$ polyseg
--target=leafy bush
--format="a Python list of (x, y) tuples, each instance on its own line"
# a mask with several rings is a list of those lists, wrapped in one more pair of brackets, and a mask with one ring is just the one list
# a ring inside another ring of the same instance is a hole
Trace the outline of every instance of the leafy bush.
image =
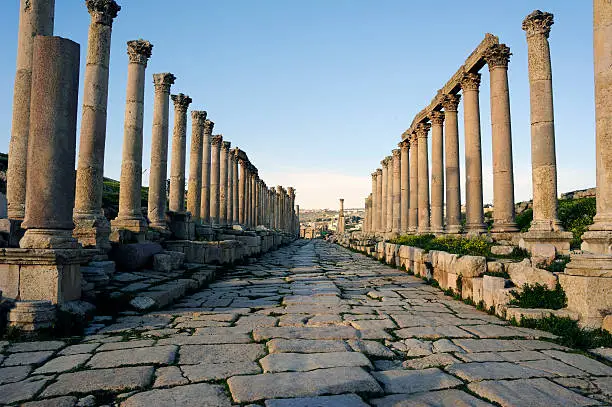
[(566, 266), (570, 261), (570, 256), (558, 256), (554, 261), (553, 263), (546, 267), (544, 268), (547, 270), (551, 272), (556, 273), (564, 272)]
[(519, 214), (515, 216), (515, 221), (517, 225), (521, 232), (527, 232), (531, 225), (531, 224), (533, 217), (533, 210), (531, 209), (526, 209), (526, 210)]
[(554, 341), (565, 346), (581, 349), (592, 349), (598, 347), (612, 347), (612, 334), (602, 329), (588, 330), (590, 329), (583, 329), (579, 327), (577, 321), (567, 318), (562, 318), (553, 315), (540, 319), (522, 318), (521, 322), (517, 324), (516, 321), (511, 321), (515, 324), (524, 327), (541, 330), (553, 333), (560, 337)]
[(436, 237), (433, 235), (404, 235), (392, 240), (392, 243), (405, 245), (422, 248), (427, 251), (436, 250), (462, 255), (468, 255), (489, 256), (492, 243), (480, 237), (468, 238), (449, 236)]
[(571, 242), (571, 247), (575, 249), (580, 248), (582, 235), (593, 222), (593, 218), (596, 213), (596, 199), (591, 197), (592, 198), (585, 198), (569, 200), (560, 200), (559, 203), (558, 213), (559, 219), (566, 230), (573, 233), (573, 238)]
[(433, 240), (435, 239), (435, 236), (431, 234), (425, 235), (403, 235), (396, 238), (391, 241), (392, 243), (410, 246), (423, 248)]
[(567, 305), (567, 298), (560, 284), (558, 282), (554, 290), (550, 290), (545, 286), (537, 283), (534, 285), (524, 284), (522, 292), (512, 291), (511, 294), (514, 298), (508, 303), (522, 308), (534, 308), (553, 309), (555, 310), (563, 308)]

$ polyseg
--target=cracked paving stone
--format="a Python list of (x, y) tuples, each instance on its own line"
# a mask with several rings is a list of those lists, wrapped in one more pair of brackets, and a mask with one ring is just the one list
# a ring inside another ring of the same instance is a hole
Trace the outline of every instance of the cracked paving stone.
[(6, 350), (11, 353), (20, 352), (27, 352), (50, 351), (54, 351), (59, 349), (65, 346), (65, 342), (59, 341), (40, 341), (36, 342), (27, 342), (15, 343), (11, 345)]
[(348, 343), (354, 351), (363, 353), (367, 355), (372, 357), (383, 358), (392, 358), (396, 357), (395, 353), (385, 346), (379, 342), (375, 341), (363, 340), (349, 340)]
[(351, 350), (345, 341), (339, 340), (323, 340), (301, 339), (272, 339), (266, 343), (270, 353), (314, 353), (337, 352), (341, 352)]
[(54, 351), (41, 351), (37, 352), (32, 352), (14, 353), (9, 355), (3, 362), (3, 366), (12, 366), (34, 364), (40, 364), (46, 361), (53, 355)]
[(467, 407), (493, 407), (493, 405), (477, 398), (465, 392), (454, 389), (436, 391), (410, 395), (408, 394), (396, 394), (377, 399), (370, 400), (370, 403), (375, 407)]
[(182, 372), (178, 367), (174, 366), (169, 366), (167, 367), (162, 367), (158, 368), (155, 372), (155, 379), (154, 386), (155, 388), (159, 387), (174, 386), (188, 384), (189, 380), (183, 376)]
[(236, 361), (234, 362), (229, 362), (209, 364), (205, 363), (193, 365), (182, 365), (181, 369), (186, 377), (192, 382), (196, 382), (214, 380), (221, 380), (232, 376), (252, 374), (257, 374), (262, 372), (260, 365), (254, 362), (248, 361)]
[(552, 357), (593, 375), (612, 376), (612, 368), (600, 362), (580, 354), (563, 352), (556, 350), (543, 350), (542, 353)]
[(217, 363), (226, 363), (238, 361), (255, 361), (266, 354), (264, 344), (222, 344), (220, 345), (188, 345), (182, 346), (179, 352), (179, 365), (206, 363), (212, 364)]
[(27, 380), (0, 385), (0, 403), (8, 404), (32, 399), (45, 385), (50, 380), (43, 378), (44, 379), (34, 378), (25, 379)]
[(110, 351), (127, 349), (147, 347), (153, 346), (155, 342), (154, 340), (132, 340), (134, 341), (115, 342), (102, 344), (97, 350), (97, 352)]
[(341, 407), (368, 407), (368, 405), (358, 396), (354, 394), (346, 394), (348, 395), (326, 396), (312, 397), (302, 398), (282, 399), (267, 400), (265, 403), (265, 407)]
[(464, 384), (460, 380), (436, 368), (431, 368), (420, 370), (394, 370), (375, 372), (373, 374), (377, 380), (383, 384), (386, 393), (414, 393), (455, 387)]
[(175, 345), (169, 345), (165, 346), (157, 346), (142, 348), (127, 349), (96, 353), (87, 364), (88, 367), (95, 368), (105, 368), (129, 365), (150, 364), (169, 364), (173, 363), (176, 357), (178, 347)]
[(413, 327), (400, 329), (394, 331), (395, 335), (402, 338), (414, 338), (414, 337), (427, 339), (450, 338), (471, 338), (473, 335), (455, 326), (420, 326), (418, 327)]
[(33, 401), (22, 404), (21, 407), (74, 407), (78, 400), (75, 396), (63, 396), (61, 397), (52, 398), (38, 401)]
[(57, 355), (65, 355), (65, 356), (69, 355), (80, 354), (91, 353), (101, 345), (98, 343), (85, 343), (83, 344), (78, 344), (69, 346), (61, 350)]
[(8, 383), (17, 382), (22, 380), (26, 378), (31, 371), (31, 367), (26, 365), (27, 366), (15, 366), (0, 368), (0, 385)]
[(360, 367), (340, 367), (338, 368), (322, 369), (306, 372), (273, 373), (249, 376), (236, 376), (229, 378), (227, 382), (232, 396), (236, 402), (241, 403), (271, 398), (306, 397), (327, 394), (338, 394), (350, 392), (371, 393), (381, 393), (382, 389), (373, 377)]
[(452, 355), (444, 353), (439, 353), (419, 358), (407, 360), (403, 362), (402, 366), (406, 368), (419, 370), (424, 369), (431, 367), (445, 366), (450, 365), (457, 363), (462, 363), (457, 359), (452, 356)]
[(554, 375), (548, 372), (519, 365), (511, 362), (483, 362), (481, 363), (461, 363), (452, 365), (446, 368), (448, 372), (470, 382), (474, 381), (506, 379), (515, 379), (535, 377), (548, 377)]
[(275, 338), (294, 339), (357, 339), (359, 336), (358, 331), (351, 327), (345, 326), (327, 326), (325, 327), (275, 327), (259, 328), (253, 331), (253, 336), (256, 341)]
[(370, 362), (366, 356), (358, 352), (332, 352), (328, 353), (311, 353), (307, 354), (293, 353), (276, 353), (270, 354), (259, 361), (265, 373), (272, 372), (301, 371), (306, 371), (325, 368), (361, 366), (371, 367)]
[(42, 366), (34, 371), (35, 374), (42, 374), (59, 373), (74, 369), (84, 364), (91, 356), (90, 354), (74, 354), (76, 355), (60, 356), (50, 360)]
[(202, 383), (180, 386), (167, 389), (156, 389), (149, 391), (138, 393), (126, 399), (121, 405), (123, 407), (160, 407), (173, 406), (196, 407), (204, 406), (211, 407), (230, 407), (232, 404), (228, 396), (226, 395), (222, 386)]

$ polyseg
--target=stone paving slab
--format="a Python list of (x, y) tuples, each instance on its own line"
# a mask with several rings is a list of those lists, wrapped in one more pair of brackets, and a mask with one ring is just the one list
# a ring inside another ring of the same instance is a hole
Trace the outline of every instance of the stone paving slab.
[(336, 367), (345, 367), (358, 366), (371, 367), (370, 361), (364, 354), (357, 352), (331, 352), (327, 353), (310, 353), (306, 354), (294, 353), (277, 353), (268, 355), (259, 361), (264, 370), (264, 373), (273, 372), (302, 371)]
[(218, 345), (185, 345), (180, 348), (179, 355), (179, 364), (195, 364), (206, 363), (210, 364), (221, 363), (228, 363), (236, 361), (255, 361), (262, 357), (266, 354), (264, 345), (260, 344), (222, 344)]
[(26, 378), (31, 371), (31, 367), (26, 365), (27, 366), (16, 366), (6, 367), (0, 368), (0, 385), (4, 384), (9, 383), (20, 381)]
[(194, 365), (182, 365), (181, 369), (186, 377), (192, 382), (227, 379), (228, 377), (240, 375), (257, 374), (262, 372), (260, 365), (254, 362), (246, 361), (237, 361), (235, 362), (230, 362), (210, 364), (205, 363)]
[(78, 400), (75, 396), (63, 396), (61, 397), (52, 398), (39, 401), (34, 401), (25, 403), (20, 406), (22, 407), (74, 407)]
[(45, 385), (48, 381), (48, 379), (42, 378), (29, 378), (22, 381), (0, 385), (0, 404), (4, 403), (5, 404), (13, 403), (32, 399)]
[(372, 373), (376, 379), (383, 384), (386, 393), (414, 393), (449, 388), (459, 386), (463, 384), (460, 380), (436, 368), (419, 370), (392, 370)]
[(228, 396), (225, 394), (222, 386), (200, 383), (166, 389), (159, 389), (143, 392), (130, 397), (121, 404), (122, 407), (154, 407), (158, 406), (162, 407), (171, 406), (199, 407), (204, 405), (208, 407), (230, 407), (232, 404)]
[(40, 364), (46, 361), (53, 355), (54, 351), (39, 351), (35, 352), (29, 352), (17, 353), (9, 354), (3, 362), (2, 367), (13, 366), (33, 364)]
[(270, 353), (310, 353), (333, 352), (341, 352), (350, 350), (350, 348), (345, 341), (339, 340), (321, 340), (299, 339), (272, 339), (266, 343)]
[(349, 395), (327, 396), (311, 397), (303, 398), (283, 399), (267, 400), (265, 403), (265, 407), (344, 407), (368, 407), (369, 405), (364, 402), (360, 397), (354, 394), (347, 394)]
[(274, 327), (258, 328), (253, 331), (253, 336), (256, 341), (275, 338), (294, 339), (356, 339), (359, 337), (356, 329), (346, 326), (333, 326), (329, 327)]
[(373, 406), (378, 407), (469, 407), (492, 407), (493, 405), (477, 398), (465, 392), (454, 389), (446, 390), (436, 391), (407, 395), (401, 394), (391, 395), (378, 399), (374, 399), (370, 401)]
[(509, 362), (484, 362), (480, 363), (463, 363), (451, 365), (446, 368), (446, 371), (461, 378), (470, 382), (484, 380), (529, 378), (534, 377), (545, 377), (554, 376), (554, 374), (541, 370), (531, 368)]
[(94, 355), (87, 364), (88, 367), (95, 368), (103, 368), (116, 367), (128, 365), (158, 364), (165, 365), (173, 363), (176, 357), (178, 347), (174, 345), (168, 345), (166, 346), (156, 346), (144, 348), (127, 349), (104, 352), (99, 352)]

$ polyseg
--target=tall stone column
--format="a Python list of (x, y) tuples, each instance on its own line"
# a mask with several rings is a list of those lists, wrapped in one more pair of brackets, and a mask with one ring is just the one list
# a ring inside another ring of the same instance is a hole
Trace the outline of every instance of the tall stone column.
[(278, 208), (277, 215), (277, 228), (282, 231), (283, 227), (283, 223), (282, 220), (283, 216), (282, 199), (283, 191), (282, 186), (277, 186), (277, 192), (276, 190), (277, 198), (277, 210)]
[(504, 44), (498, 44), (490, 47), (485, 53), (484, 58), (488, 65), (490, 73), (490, 84), (492, 143), (493, 160), (493, 204), (494, 208), (492, 233), (505, 233), (518, 231), (515, 221), (513, 165), (510, 108), (510, 103), (507, 72), (510, 55), (510, 49)]
[(392, 191), (392, 203), (393, 207), (392, 222), (392, 234), (399, 234), (401, 225), (401, 155), (401, 149), (394, 149), (392, 152), (393, 184)]
[(487, 229), (484, 223), (483, 202), (482, 166), (481, 145), (480, 112), (479, 103), (479, 88), (481, 79), (481, 75), (477, 73), (466, 73), (461, 81), (461, 87), (463, 91), (464, 101), (464, 120), (466, 172), (466, 226), (465, 231), (469, 234), (476, 234), (485, 233)]
[(204, 131), (202, 145), (203, 143), (202, 164), (202, 176), (201, 205), (200, 218), (202, 223), (208, 225), (211, 223), (211, 213), (210, 209), (211, 193), (211, 143), (212, 133), (215, 123), (207, 119), (204, 124)]
[(259, 199), (260, 198), (259, 191), (259, 187), (260, 181), (257, 175), (254, 179), (253, 187), (254, 189), (254, 196), (253, 200), (254, 204), (254, 226), (256, 227), (261, 224), (260, 209), (261, 209)]
[(461, 196), (460, 177), (459, 154), (458, 116), (457, 112), (460, 99), (460, 95), (454, 94), (446, 94), (442, 100), (442, 105), (444, 109), (444, 132), (445, 144), (446, 196), (446, 233), (453, 234), (457, 234), (461, 232)]
[(152, 139), (151, 142), (151, 160), (149, 174), (148, 215), (151, 227), (158, 229), (167, 229), (166, 216), (166, 202), (168, 141), (169, 102), (171, 85), (174, 84), (176, 77), (170, 73), (153, 74), (155, 92), (154, 101)]
[(383, 195), (383, 181), (382, 183), (383, 176), (383, 172), (381, 168), (376, 169), (376, 206), (375, 210), (376, 228), (375, 232), (379, 233), (383, 232), (382, 219)]
[(381, 212), (381, 219), (380, 228), (381, 233), (386, 233), (387, 229), (387, 214), (388, 184), (388, 176), (389, 178), (388, 169), (388, 161), (387, 157), (381, 161), (382, 171), (382, 189)]
[(373, 172), (371, 175), (372, 179), (372, 205), (373, 211), (371, 218), (371, 225), (370, 232), (376, 233), (378, 227), (377, 222), (377, 220), (375, 216), (375, 210), (377, 202), (377, 172)]
[(233, 224), (239, 224), (239, 176), (238, 161), (239, 163), (238, 154), (238, 149), (236, 148), (231, 152), (232, 158), (232, 163), (233, 167), (232, 171), (233, 175), (232, 184), (233, 209), (232, 216)]
[(26, 191), (26, 175), (28, 148), (28, 139), (30, 123), (30, 115), (32, 80), (32, 69), (33, 47), (34, 38), (38, 35), (47, 36), (53, 35), (55, 0), (20, 0), (20, 7), (16, 70), (14, 89), (12, 125), (8, 159), (7, 186), (8, 219), (23, 220), (25, 213)]
[(219, 186), (220, 194), (220, 202), (219, 206), (220, 210), (220, 216), (219, 224), (224, 226), (227, 225), (227, 217), (228, 183), (228, 159), (229, 151), (231, 143), (227, 141), (223, 141), (221, 146), (220, 155), (220, 179)]
[(410, 145), (408, 140), (405, 140), (398, 144), (401, 152), (400, 161), (400, 176), (401, 180), (400, 203), (400, 233), (404, 234), (408, 232), (409, 228), (410, 193), (410, 183), (409, 160), (409, 147)]
[(251, 191), (252, 165), (248, 162), (247, 172), (245, 182), (245, 224), (248, 228), (252, 226), (251, 209)]
[[(553, 15), (549, 13), (543, 13), (538, 10), (526, 17), (521, 27), (526, 31), (528, 50), (528, 61), (530, 88), (531, 122), (532, 173), (533, 191), (533, 218), (529, 232), (529, 240), (538, 237), (544, 239), (548, 232), (564, 231), (557, 215), (557, 175), (555, 145), (552, 75), (548, 38), (553, 21)], [(564, 246), (558, 248), (565, 252), (569, 251), (569, 239)]]
[(271, 213), (271, 226), (272, 230), (277, 228), (276, 223), (276, 195), (275, 188), (271, 187), (269, 190), (270, 207)]
[[(118, 216), (110, 223), (114, 231), (127, 230), (136, 234), (138, 239), (143, 240), (147, 225), (141, 210), (143, 127), (145, 77), (145, 70), (152, 51), (152, 44), (144, 40), (134, 40), (128, 42), (128, 54), (129, 58), (126, 103), (125, 112), (122, 163), (120, 182), (119, 209)], [(116, 240), (119, 234), (112, 237)]]
[(430, 123), (421, 123), (417, 125), (418, 153), (418, 233), (428, 233), (430, 230), (430, 209), (429, 186), (429, 174), (428, 151), (428, 132), (431, 127)]
[(418, 175), (419, 169), (418, 151), (419, 151), (418, 139), (415, 133), (410, 136), (410, 146), (411, 150), (410, 157), (410, 198), (409, 221), (409, 231), (412, 233), (416, 233), (418, 228), (419, 220), (419, 214), (418, 210), (419, 206), (419, 196), (418, 192), (419, 184), (419, 179)]
[(187, 194), (187, 210), (191, 213), (193, 221), (199, 221), (201, 209), (202, 169), (202, 158), (204, 135), (207, 112), (203, 111), (191, 111), (192, 121), (192, 132), (190, 158), (190, 169)]
[(243, 159), (239, 157), (238, 159), (240, 166), (240, 173), (238, 190), (239, 198), (238, 205), (239, 215), (238, 220), (239, 224), (244, 225), (246, 224), (246, 186), (247, 172), (246, 163)]
[(256, 188), (258, 176), (257, 170), (255, 169), (252, 177), (251, 178), (251, 220), (252, 226), (254, 229), (257, 225), (257, 220), (258, 222), (257, 215)]
[(392, 233), (393, 221), (393, 180), (394, 176), (393, 169), (393, 156), (386, 156), (387, 164), (387, 187), (386, 208), (386, 227), (385, 231), (388, 233)]
[(444, 113), (439, 111), (432, 111), (430, 115), (432, 126), (432, 164), (431, 187), (431, 232), (440, 234), (444, 232), (444, 152), (443, 133)]
[(172, 142), (172, 154), (170, 183), (169, 206), (169, 210), (173, 212), (185, 212), (185, 187), (186, 143), (186, 133), (187, 111), (192, 99), (188, 96), (181, 93), (170, 96), (174, 104), (174, 124)]
[(288, 188), (289, 200), (289, 232), (292, 236), (295, 235), (295, 214), (294, 210), (295, 204), (295, 190), (292, 186)]
[(337, 224), (337, 233), (342, 235), (345, 231), (345, 227), (344, 206), (344, 199), (340, 197), (339, 202), (339, 210)]
[(226, 222), (229, 226), (233, 225), (233, 217), (232, 219), (233, 213), (233, 159), (232, 150), (229, 150), (227, 157), (227, 199), (227, 222)]
[(113, 20), (121, 8), (114, 0), (95, 1), (90, 0), (85, 3), (91, 16), (88, 38), (87, 62), (85, 72), (83, 110), (81, 124), (79, 156), (77, 171), (74, 216), (75, 226), (74, 235), (84, 247), (96, 247), (105, 251), (110, 249), (110, 224), (102, 212), (103, 175), (106, 131), (111, 35)]
[(210, 192), (210, 221), (212, 225), (218, 226), (220, 222), (220, 164), (221, 146), (223, 139), (222, 135), (214, 135), (211, 140), (211, 169)]
[[(21, 248), (52, 249), (77, 248), (77, 240), (72, 236), (75, 181), (75, 163), (80, 45), (65, 38), (46, 36), (37, 36), (33, 43), (31, 67), (31, 83), (36, 92), (32, 92), (28, 146), (28, 166), (25, 217), (22, 226), (27, 229), (20, 243)], [(41, 276), (41, 282), (54, 277)], [(49, 287), (39, 287), (41, 293)]]

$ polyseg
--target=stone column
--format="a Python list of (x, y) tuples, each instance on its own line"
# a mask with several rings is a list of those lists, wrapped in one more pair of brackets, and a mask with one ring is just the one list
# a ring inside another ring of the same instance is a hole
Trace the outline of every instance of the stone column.
[(45, 36), (37, 36), (33, 43), (31, 67), (31, 83), (36, 92), (32, 92), (28, 146), (25, 218), (22, 225), (26, 230), (19, 247), (43, 249), (77, 248), (77, 240), (72, 236), (75, 181), (75, 171), (76, 131), (79, 75), (79, 44), (64, 38)]
[(251, 224), (254, 229), (257, 225), (257, 215), (256, 217), (257, 212), (256, 191), (256, 187), (258, 176), (255, 168), (252, 176), (250, 184), (251, 190)]
[(382, 221), (383, 194), (383, 184), (382, 180), (383, 176), (383, 172), (381, 168), (376, 170), (376, 205), (375, 210), (376, 228), (375, 232), (379, 233), (383, 232)]
[(382, 188), (381, 211), (381, 215), (380, 232), (384, 234), (387, 230), (387, 214), (388, 184), (388, 162), (387, 157), (381, 161), (382, 171)]
[(393, 210), (392, 221), (392, 233), (396, 235), (400, 233), (401, 221), (401, 153), (401, 149), (394, 149), (392, 152), (392, 166), (393, 176), (392, 199)]
[(342, 235), (345, 231), (345, 227), (344, 208), (344, 199), (340, 197), (339, 202), (339, 210), (337, 224), (337, 233)]
[(223, 139), (222, 135), (214, 135), (211, 140), (211, 169), (210, 192), (210, 221), (212, 225), (218, 226), (220, 222), (220, 152)]
[(400, 161), (400, 176), (401, 180), (400, 193), (400, 233), (404, 234), (408, 232), (409, 228), (410, 191), (409, 155), (409, 142), (407, 139), (398, 144), (401, 152)]
[(288, 188), (289, 200), (289, 231), (292, 236), (295, 235), (295, 214), (294, 210), (295, 204), (295, 190), (292, 186)]
[(200, 221), (201, 206), (202, 172), (202, 158), (204, 134), (207, 112), (203, 111), (191, 111), (192, 121), (192, 132), (190, 158), (190, 169), (187, 193), (187, 209), (191, 214), (194, 221)]
[(550, 53), (548, 38), (553, 20), (553, 14), (536, 11), (525, 18), (521, 27), (526, 31), (528, 50), (528, 61), (530, 88), (532, 157), (533, 205), (533, 219), (529, 232), (541, 232), (562, 231), (563, 229), (557, 215), (557, 178), (555, 142), (552, 80)]
[(110, 54), (112, 23), (121, 7), (113, 0), (96, 1), (88, 0), (86, 4), (91, 17), (88, 35), (87, 61), (85, 70), (83, 110), (81, 124), (79, 156), (77, 171), (74, 216), (75, 226), (74, 235), (84, 247), (97, 247), (105, 251), (110, 249), (109, 237), (110, 231), (110, 224), (102, 212), (103, 175), (106, 131)]
[(277, 210), (277, 228), (282, 231), (283, 227), (282, 218), (283, 214), (282, 203), (282, 186), (277, 186)]
[(220, 210), (220, 216), (219, 224), (224, 226), (227, 225), (227, 219), (228, 183), (228, 159), (229, 151), (231, 143), (227, 141), (223, 141), (220, 152), (220, 183), (219, 181), (220, 189), (220, 202), (219, 206)]
[(509, 92), (507, 71), (510, 54), (510, 49), (504, 44), (498, 44), (490, 47), (485, 53), (484, 58), (488, 65), (490, 73), (490, 84), (492, 143), (493, 160), (493, 204), (494, 208), (492, 233), (505, 233), (518, 231), (515, 221), (513, 168), (512, 145)]
[(252, 165), (248, 162), (247, 172), (245, 182), (245, 224), (248, 228), (252, 226), (251, 209), (251, 191)]
[(429, 130), (432, 126), (428, 123), (421, 123), (417, 125), (418, 153), (418, 233), (428, 233), (430, 230), (430, 208), (429, 185), (428, 140), (427, 139)]
[(419, 218), (418, 214), (419, 203), (418, 198), (419, 176), (418, 178), (419, 167), (418, 154), (419, 148), (417, 135), (413, 133), (410, 137), (410, 146), (411, 150), (410, 155), (410, 198), (409, 221), (409, 229), (410, 233), (416, 233), (418, 228)]
[(274, 187), (271, 187), (269, 190), (270, 207), (271, 213), (271, 226), (272, 230), (277, 228), (276, 223), (276, 193)]
[(444, 111), (444, 132), (445, 144), (446, 196), (446, 233), (453, 234), (457, 234), (461, 232), (461, 198), (459, 156), (459, 147), (458, 116), (457, 112), (460, 99), (460, 95), (452, 94), (443, 95), (442, 104)]
[(174, 124), (172, 142), (172, 154), (170, 183), (169, 206), (169, 210), (173, 212), (185, 212), (185, 185), (186, 133), (187, 111), (192, 99), (188, 96), (181, 93), (170, 96), (174, 104)]
[(151, 160), (149, 172), (148, 215), (151, 227), (159, 229), (167, 229), (166, 216), (166, 202), (168, 139), (168, 130), (170, 89), (176, 78), (173, 74), (168, 73), (153, 74), (155, 91), (153, 117), (153, 124), (151, 146)]
[(375, 210), (377, 202), (377, 172), (373, 172), (371, 175), (372, 179), (372, 203), (373, 213), (371, 218), (371, 222), (372, 228), (371, 226), (370, 232), (376, 233), (378, 225), (377, 224), (377, 220), (375, 216)]
[[(143, 126), (145, 75), (145, 70), (152, 51), (152, 44), (144, 40), (134, 40), (128, 42), (128, 54), (129, 58), (126, 103), (125, 112), (122, 163), (120, 182), (119, 209), (118, 216), (110, 224), (116, 231), (127, 230), (136, 234), (139, 239), (143, 239), (146, 231), (147, 225), (141, 209)], [(113, 236), (116, 241), (118, 236)]]
[(393, 180), (394, 176), (393, 169), (393, 156), (386, 156), (387, 164), (387, 193), (386, 202), (386, 227), (385, 231), (391, 234), (393, 225)]
[(212, 133), (215, 123), (207, 119), (204, 125), (204, 131), (202, 145), (203, 143), (202, 166), (202, 176), (201, 205), (200, 218), (202, 223), (209, 225), (211, 222), (210, 200), (211, 202), (211, 143)]
[(261, 208), (259, 200), (260, 196), (259, 191), (259, 187), (260, 181), (257, 175), (254, 179), (253, 187), (254, 189), (254, 196), (253, 200), (254, 204), (254, 226), (256, 227), (261, 224), (260, 210)]
[(232, 150), (229, 150), (227, 156), (227, 217), (227, 222), (226, 222), (229, 226), (233, 225), (233, 217), (232, 219), (233, 213), (233, 159)]
[(465, 231), (469, 234), (476, 234), (485, 233), (487, 229), (484, 223), (483, 202), (482, 167), (481, 146), (480, 113), (479, 104), (479, 88), (481, 75), (477, 73), (466, 73), (461, 81), (461, 87), (463, 91), (464, 101), (464, 120), (466, 172), (466, 226)]
[(238, 205), (239, 215), (238, 220), (239, 224), (244, 225), (246, 224), (246, 182), (247, 174), (246, 163), (243, 159), (239, 157), (238, 160), (240, 164), (240, 173), (238, 191), (239, 196)]
[(239, 224), (239, 185), (238, 154), (238, 149), (234, 149), (232, 152), (232, 163), (233, 167), (232, 171), (233, 175), (232, 184), (233, 209), (232, 216), (233, 224)]
[(30, 115), (32, 80), (32, 71), (33, 45), (34, 39), (37, 35), (48, 36), (53, 35), (55, 0), (20, 0), (20, 9), (16, 69), (14, 88), (12, 125), (8, 159), (7, 186), (8, 219), (23, 220), (25, 212), (26, 192), (26, 175), (28, 148), (28, 139), (30, 123)]
[(444, 113), (440, 111), (434, 111), (430, 113), (430, 118), (432, 126), (432, 163), (431, 186), (431, 232), (439, 234), (444, 232), (444, 152), (443, 133)]

